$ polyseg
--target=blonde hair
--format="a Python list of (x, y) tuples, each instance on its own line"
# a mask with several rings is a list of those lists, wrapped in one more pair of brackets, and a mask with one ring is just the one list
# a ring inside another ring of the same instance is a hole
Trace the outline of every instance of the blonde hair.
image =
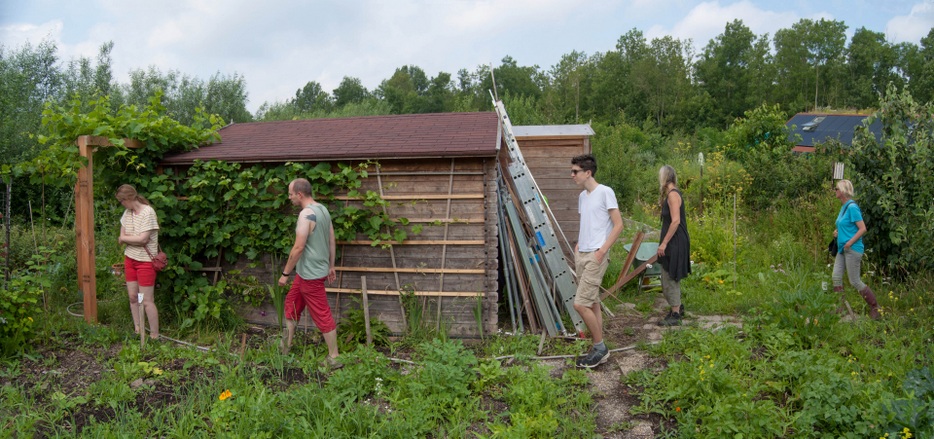
[(115, 197), (120, 201), (131, 199), (133, 199), (145, 205), (150, 205), (149, 201), (143, 197), (139, 195), (136, 189), (132, 185), (124, 184), (119, 186), (116, 192)]
[(674, 184), (672, 185), (677, 186), (677, 177), (675, 169), (669, 165), (663, 165), (659, 170), (659, 181), (660, 199), (663, 203), (667, 194), (666, 189), (669, 184)]
[(848, 198), (854, 198), (854, 189), (853, 184), (848, 180), (844, 179), (838, 181), (836, 185), (837, 189), (838, 189)]

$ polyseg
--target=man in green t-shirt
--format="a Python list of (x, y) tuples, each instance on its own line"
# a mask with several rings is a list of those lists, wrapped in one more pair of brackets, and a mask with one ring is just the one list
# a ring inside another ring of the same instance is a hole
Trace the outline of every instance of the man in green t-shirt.
[(291, 346), (292, 339), (303, 308), (307, 307), (314, 323), (322, 333), (328, 349), (328, 363), (333, 368), (338, 368), (343, 365), (337, 360), (338, 354), (336, 327), (327, 299), (324, 283), (325, 279), (331, 284), (336, 278), (335, 265), (335, 237), (330, 215), (326, 207), (313, 199), (311, 186), (308, 180), (299, 177), (289, 184), (288, 196), (292, 204), (302, 208), (297, 220), (295, 242), (289, 253), (288, 261), (278, 282), (280, 286), (285, 286), (294, 268), (297, 274), (285, 299), (286, 333), (279, 346), (283, 354), (287, 354)]

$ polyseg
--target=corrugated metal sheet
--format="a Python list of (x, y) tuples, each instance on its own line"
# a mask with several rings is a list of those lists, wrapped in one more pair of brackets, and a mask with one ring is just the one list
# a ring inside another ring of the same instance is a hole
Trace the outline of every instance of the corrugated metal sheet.
[(517, 138), (524, 137), (548, 137), (571, 136), (579, 137), (582, 136), (591, 136), (595, 134), (589, 124), (581, 124), (577, 125), (540, 125), (518, 126), (513, 126), (513, 133)]

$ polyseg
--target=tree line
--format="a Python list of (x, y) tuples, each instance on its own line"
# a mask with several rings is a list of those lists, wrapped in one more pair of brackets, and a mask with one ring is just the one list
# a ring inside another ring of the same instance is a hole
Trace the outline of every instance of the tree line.
[[(113, 41), (101, 46), (96, 59), (82, 58), (62, 63), (52, 42), (12, 49), (0, 46), (0, 165), (9, 165), (34, 158), (41, 146), (36, 140), (45, 106), (107, 95), (114, 109), (126, 104), (142, 107), (160, 89), (168, 115), (183, 123), (190, 123), (198, 108), (232, 122), (437, 112), (490, 111), (490, 90), (506, 101), (514, 124), (600, 123), (650, 127), (664, 135), (696, 133), (706, 129), (722, 132), (745, 113), (763, 105), (777, 106), (787, 116), (802, 111), (837, 109), (856, 111), (877, 108), (880, 96), (890, 85), (924, 103), (934, 98), (934, 28), (918, 44), (887, 42), (883, 33), (860, 27), (847, 42), (846, 26), (842, 21), (804, 19), (771, 35), (756, 35), (739, 19), (726, 24), (723, 32), (709, 41), (699, 53), (694, 53), (693, 42), (667, 36), (649, 40), (636, 28), (619, 37), (614, 50), (589, 54), (576, 51), (563, 55), (552, 67), (524, 66), (508, 55), (496, 67), (481, 65), (471, 71), (463, 67), (454, 75), (443, 71), (432, 77), (418, 66), (404, 65), (373, 89), (367, 89), (358, 77), (346, 76), (330, 93), (313, 80), (282, 101), (262, 103), (255, 115), (247, 111), (246, 77), (218, 72), (206, 80), (174, 70), (161, 71), (153, 67), (132, 70), (128, 83), (118, 83), (111, 72)], [(38, 189), (16, 184), (14, 200), (36, 199)], [(14, 201), (14, 211), (26, 211)]]

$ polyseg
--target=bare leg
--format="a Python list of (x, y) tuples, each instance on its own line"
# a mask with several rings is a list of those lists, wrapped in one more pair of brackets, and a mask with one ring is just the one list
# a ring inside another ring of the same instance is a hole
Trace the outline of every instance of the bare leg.
[(138, 297), (139, 289), (138, 282), (134, 281), (132, 282), (127, 282), (128, 296), (131, 312), (133, 319), (135, 333), (140, 334), (140, 329), (139, 324), (140, 320), (139, 315), (139, 304)]
[(337, 340), (336, 329), (323, 334), (323, 337), (328, 348), (330, 358), (337, 358), (339, 354)]
[(143, 307), (146, 313), (146, 317), (149, 321), (150, 337), (153, 339), (159, 339), (159, 320), (158, 311), (154, 302), (154, 286), (140, 286), (139, 291), (144, 294), (143, 303)]
[(582, 305), (574, 304), (575, 310), (579, 313), (591, 334), (594, 345), (602, 342), (603, 335), (602, 332), (602, 311), (598, 302), (588, 307)]
[(292, 342), (293, 336), (295, 332), (297, 324), (297, 320), (286, 319), (286, 330), (280, 343), (280, 352), (284, 355), (288, 355)]

